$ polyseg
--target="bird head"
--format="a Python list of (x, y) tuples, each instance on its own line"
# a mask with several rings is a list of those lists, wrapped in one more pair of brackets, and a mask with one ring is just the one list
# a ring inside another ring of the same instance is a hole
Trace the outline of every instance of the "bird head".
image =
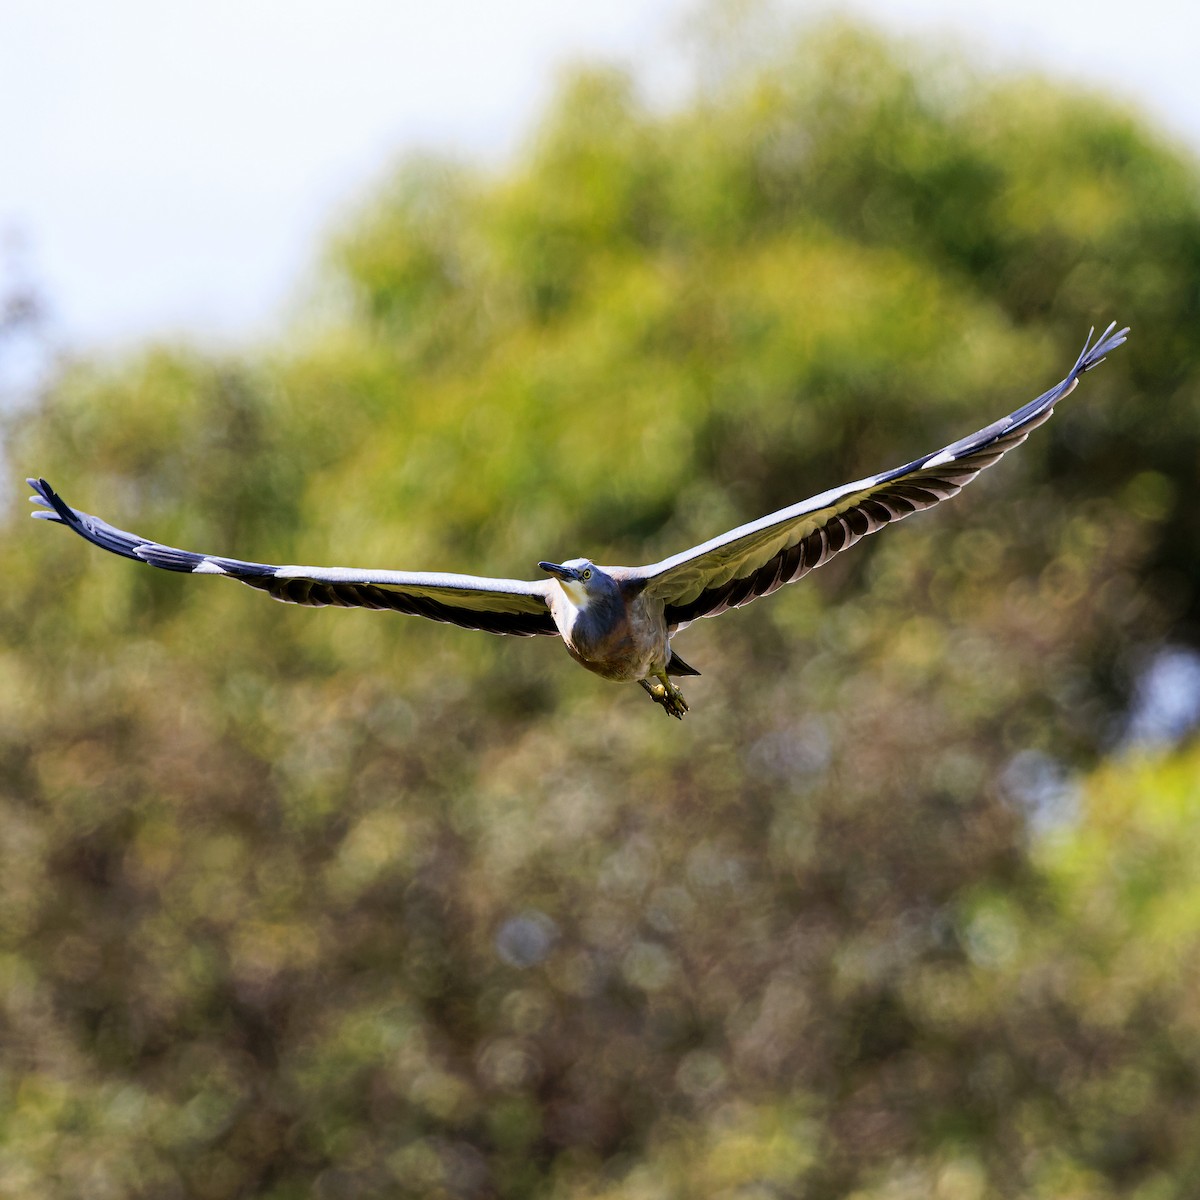
[(543, 561), (538, 564), (542, 570), (553, 576), (575, 608), (582, 609), (598, 596), (604, 595), (616, 588), (615, 581), (600, 568), (587, 559), (575, 559), (559, 564)]

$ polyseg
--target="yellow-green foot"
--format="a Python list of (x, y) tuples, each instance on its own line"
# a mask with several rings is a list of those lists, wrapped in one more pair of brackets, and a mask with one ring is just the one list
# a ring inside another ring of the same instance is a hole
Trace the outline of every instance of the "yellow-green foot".
[(644, 679), (639, 682), (655, 702), (661, 705), (666, 713), (681, 720), (689, 707), (681, 691), (664, 675), (655, 680)]

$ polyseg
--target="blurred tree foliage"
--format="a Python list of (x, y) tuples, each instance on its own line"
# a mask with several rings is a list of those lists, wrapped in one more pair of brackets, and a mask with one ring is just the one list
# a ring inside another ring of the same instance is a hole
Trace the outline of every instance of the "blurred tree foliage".
[(1129, 681), (1162, 641), (1195, 642), (1199, 611), (1200, 195), (1195, 162), (1108, 100), (1030, 78), (977, 79), (964, 62), (838, 24), (744, 48), (679, 111), (656, 112), (621, 71), (585, 70), (570, 77), (523, 157), (495, 178), (431, 158), (406, 163), (332, 241), (324, 261), (326, 316), (276, 350), (231, 361), (176, 348), (70, 366), (6, 435), (11, 474), (43, 473), (75, 503), (168, 543), (259, 559), (531, 574), (539, 557), (645, 562), (794, 499), (912, 457), (1008, 411), (1060, 378), (1091, 323), (1130, 322), (1134, 336), (1027, 445), (950, 505), (891, 530), (767, 603), (688, 630), (680, 649), (703, 669), (685, 724), (575, 668), (554, 641), (510, 642), (374, 613), (283, 608), (230, 584), (136, 569), (16, 514), (4, 522), (0, 663), (0, 1021), (0, 1194), (45, 1197), (537, 1197), (1180, 1198), (1198, 1194), (1200, 759), (1192, 747), (1140, 759), (1118, 751)]

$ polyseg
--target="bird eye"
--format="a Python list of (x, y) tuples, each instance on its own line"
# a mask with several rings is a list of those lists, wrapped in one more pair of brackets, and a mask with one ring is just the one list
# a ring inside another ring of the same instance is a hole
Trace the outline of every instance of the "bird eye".
[(589, 580), (592, 576), (592, 570), (589, 568), (585, 568), (581, 574), (581, 580), (585, 582)]

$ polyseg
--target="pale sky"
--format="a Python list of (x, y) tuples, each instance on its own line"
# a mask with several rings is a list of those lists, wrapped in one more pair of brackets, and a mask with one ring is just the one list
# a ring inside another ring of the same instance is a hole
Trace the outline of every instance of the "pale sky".
[[(603, 4), (540, 0), (336, 0), (0, 0), (0, 281), (23, 273), (46, 293), (55, 343), (76, 348), (129, 345), (148, 337), (182, 335), (203, 341), (241, 341), (279, 329), (287, 304), (332, 222), (404, 151), (419, 147), (448, 149), (480, 162), (502, 164), (533, 125), (562, 63), (582, 58), (626, 62), (665, 97), (685, 86), (677, 39), (681, 21), (698, 6), (679, 0), (606, 0)], [(1173, 0), (1144, 0), (1137, 6), (1052, 0), (974, 0), (969, 7), (958, 0), (857, 0), (846, 7), (898, 32), (953, 33), (985, 63), (1037, 66), (1052, 75), (1099, 84), (1133, 100), (1170, 132), (1200, 150), (1200, 12)], [(831, 6), (797, 2), (780, 7), (817, 16)]]

